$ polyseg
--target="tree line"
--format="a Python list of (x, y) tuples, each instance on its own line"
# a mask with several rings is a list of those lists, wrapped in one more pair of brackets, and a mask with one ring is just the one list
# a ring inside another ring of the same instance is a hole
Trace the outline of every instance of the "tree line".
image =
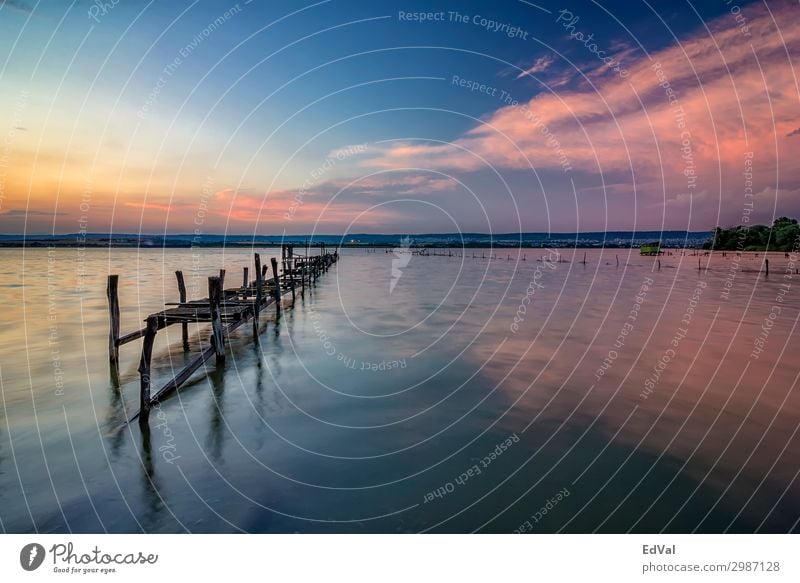
[(713, 230), (710, 239), (703, 244), (703, 249), (731, 251), (780, 251), (785, 252), (796, 250), (796, 245), (800, 236), (800, 227), (797, 220), (786, 217), (780, 217), (774, 221), (772, 226), (763, 225), (739, 226), (724, 229), (719, 227)]

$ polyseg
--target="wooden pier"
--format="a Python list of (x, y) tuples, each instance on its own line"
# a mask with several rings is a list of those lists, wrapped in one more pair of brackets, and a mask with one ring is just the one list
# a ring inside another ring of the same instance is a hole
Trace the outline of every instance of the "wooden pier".
[[(179, 301), (166, 304), (166, 309), (148, 316), (143, 328), (120, 336), (120, 319), (118, 289), (119, 275), (108, 275), (107, 292), (109, 311), (109, 359), (113, 376), (118, 376), (119, 347), (143, 337), (139, 367), (140, 381), (140, 410), (131, 417), (128, 422), (138, 418), (141, 422), (147, 422), (152, 405), (182, 385), (207, 361), (214, 357), (218, 366), (225, 362), (225, 343), (232, 332), (251, 320), (254, 341), (258, 343), (260, 314), (273, 303), (279, 311), (285, 296), (291, 296), (293, 306), (297, 294), (304, 295), (306, 288), (310, 286), (339, 259), (338, 251), (328, 252), (324, 245), (319, 245), (319, 254), (311, 256), (309, 246), (303, 256), (295, 254), (293, 246), (285, 245), (281, 247), (281, 272), (276, 258), (271, 258), (271, 265), (262, 265), (259, 253), (254, 254), (254, 279), (249, 279), (249, 267), (243, 267), (242, 286), (224, 289), (225, 270), (220, 270), (219, 276), (208, 277), (208, 298), (187, 301), (184, 277), (182, 271), (176, 271)], [(189, 351), (188, 328), (189, 323), (211, 323), (210, 344), (168, 382), (153, 393), (151, 378), (152, 350), (158, 331), (174, 324), (180, 324), (182, 328), (182, 342), (184, 351)]]

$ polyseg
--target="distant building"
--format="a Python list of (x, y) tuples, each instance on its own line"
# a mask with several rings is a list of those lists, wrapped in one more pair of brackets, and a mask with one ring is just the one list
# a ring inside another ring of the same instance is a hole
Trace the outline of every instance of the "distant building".
[(661, 254), (662, 252), (660, 249), (660, 241), (656, 241), (654, 242), (646, 243), (641, 245), (640, 252), (641, 255), (648, 255), (653, 256)]

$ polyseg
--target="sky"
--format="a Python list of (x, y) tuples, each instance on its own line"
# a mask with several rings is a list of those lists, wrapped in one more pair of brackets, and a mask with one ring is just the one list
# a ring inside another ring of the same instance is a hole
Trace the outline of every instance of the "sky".
[(739, 224), (769, 223), (779, 215), (800, 216), (800, 85), (794, 68), (800, 59), (800, 5), (794, 1), (609, 1), (531, 2), (520, 0), (426, 2), (386, 1), (262, 1), (0, 0), (0, 234), (80, 233), (303, 234), (481, 232), (560, 232), (681, 229), (700, 231)]

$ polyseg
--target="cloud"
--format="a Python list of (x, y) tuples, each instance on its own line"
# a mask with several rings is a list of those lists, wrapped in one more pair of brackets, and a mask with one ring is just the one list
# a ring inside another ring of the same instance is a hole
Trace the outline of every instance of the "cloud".
[(538, 58), (531, 67), (519, 73), (516, 77), (518, 79), (523, 77), (527, 75), (531, 75), (544, 72), (546, 70), (547, 70), (554, 61), (553, 57), (549, 54)]
[(320, 182), (304, 190), (300, 188), (264, 192), (251, 188), (223, 188), (206, 197), (172, 199), (150, 196), (145, 200), (129, 200), (124, 203), (125, 207), (142, 211), (144, 224), (153, 224), (158, 221), (166, 222), (169, 231), (184, 231), (199, 222), (205, 231), (242, 230), (251, 231), (255, 227), (262, 232), (300, 231), (320, 224), (334, 230), (345, 230), (354, 217), (367, 213), (370, 222), (378, 224), (390, 218), (400, 220), (398, 207), (384, 204), (399, 199), (427, 200), (440, 194), (457, 190), (459, 185), (453, 178), (435, 173), (420, 173), (412, 171), (392, 171), (375, 173), (351, 180), (335, 179)]
[[(754, 152), (753, 174), (756, 187), (773, 186), (777, 174), (785, 184), (800, 184), (800, 168), (790, 147), (777, 137), (797, 132), (797, 79), (789, 56), (800, 51), (800, 20), (796, 16), (796, 6), (788, 2), (776, 2), (768, 8), (755, 4), (745, 10), (751, 36), (746, 38), (728, 13), (677, 43), (646, 56), (631, 52), (626, 62), (627, 78), (607, 74), (593, 78), (594, 88), (587, 83), (565, 91), (540, 93), (523, 105), (502, 107), (448, 144), (407, 142), (390, 145), (366, 159), (369, 166), (386, 169), (409, 167), (433, 168), (444, 171), (479, 171), (490, 165), (498, 169), (563, 171), (565, 157), (573, 171), (596, 179), (625, 177), (632, 183), (658, 185), (645, 192), (637, 188), (635, 195), (663, 201), (683, 195), (682, 202), (694, 192), (709, 191), (695, 200), (694, 214), (702, 206), (709, 224), (716, 221), (714, 214), (731, 202), (741, 217), (744, 160), (746, 152)], [(695, 172), (698, 184), (692, 188), (686, 172)]]
[(48, 211), (43, 211), (31, 209), (8, 209), (6, 210), (0, 210), (0, 215), (7, 217), (17, 217), (21, 218), (28, 217), (45, 217), (64, 216), (68, 213)]

